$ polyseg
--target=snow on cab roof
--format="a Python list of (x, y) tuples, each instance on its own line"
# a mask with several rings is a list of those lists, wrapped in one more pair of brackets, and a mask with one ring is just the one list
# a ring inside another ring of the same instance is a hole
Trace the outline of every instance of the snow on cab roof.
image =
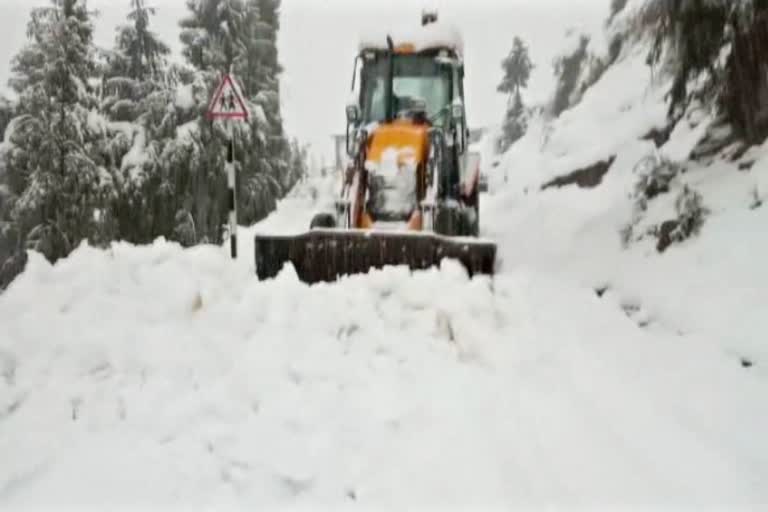
[(391, 30), (381, 29), (366, 34), (360, 38), (359, 51), (370, 50), (387, 50), (387, 36), (392, 37), (394, 47), (409, 45), (413, 52), (420, 52), (428, 49), (443, 48), (453, 49), (459, 57), (463, 57), (463, 39), (460, 32), (455, 26), (439, 22), (435, 22), (424, 25), (408, 25), (395, 28)]

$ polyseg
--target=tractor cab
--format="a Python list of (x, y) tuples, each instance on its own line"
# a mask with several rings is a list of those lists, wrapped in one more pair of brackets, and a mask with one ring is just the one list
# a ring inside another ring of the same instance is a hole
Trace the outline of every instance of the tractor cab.
[[(378, 123), (388, 123), (398, 119), (407, 119), (418, 122), (427, 122), (433, 125), (447, 126), (452, 115), (457, 120), (464, 120), (464, 89), (463, 45), (460, 35), (451, 28), (436, 25), (436, 14), (426, 13), (422, 19), (422, 27), (419, 33), (387, 35), (361, 41), (358, 54), (354, 62), (352, 88), (354, 97), (347, 107), (347, 121), (352, 125)], [(358, 77), (360, 85), (356, 88)]]
[[(448, 110), (454, 98), (453, 83), (459, 79), (453, 76), (455, 71), (452, 67), (441, 62), (439, 58), (441, 54), (448, 55), (446, 50), (432, 50), (419, 53), (408, 53), (395, 49), (393, 56), (385, 52), (368, 51), (363, 52), (359, 104), (363, 124), (382, 123), (398, 119), (441, 125), (445, 123)], [(392, 68), (391, 85), (388, 73), (390, 64)], [(460, 93), (455, 96), (461, 100)]]

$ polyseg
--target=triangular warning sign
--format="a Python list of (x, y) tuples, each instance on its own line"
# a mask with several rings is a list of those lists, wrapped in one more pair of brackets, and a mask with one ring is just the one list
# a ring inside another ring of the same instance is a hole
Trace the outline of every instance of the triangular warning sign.
[(210, 120), (219, 119), (247, 119), (249, 116), (242, 94), (237, 86), (231, 76), (226, 74), (218, 86), (214, 95), (208, 107), (207, 116)]

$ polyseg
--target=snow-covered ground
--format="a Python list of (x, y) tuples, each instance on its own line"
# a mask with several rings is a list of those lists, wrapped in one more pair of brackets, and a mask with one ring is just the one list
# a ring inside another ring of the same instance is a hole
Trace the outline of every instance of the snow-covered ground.
[[(768, 244), (762, 234), (768, 220), (768, 205), (755, 208), (751, 190), (768, 191), (768, 151), (758, 148), (746, 157), (755, 161), (750, 171), (737, 171), (738, 163), (691, 164), (682, 179), (699, 190), (711, 212), (699, 236), (658, 254), (650, 240), (622, 249), (618, 230), (630, 220), (634, 165), (655, 148), (639, 137), (664, 123), (663, 90), (651, 87), (640, 52), (615, 64), (575, 107), (549, 127), (537, 126), (504, 157), (509, 183), (496, 182), (483, 204), (482, 231), (499, 242), (501, 268), (497, 277), (469, 280), (455, 264), (413, 274), (393, 268), (308, 287), (287, 270), (274, 281), (258, 282), (253, 273), (251, 237), (255, 231), (303, 231), (334, 188), (333, 179), (304, 182), (265, 222), (241, 233), (240, 261), (231, 262), (226, 247), (181, 248), (161, 241), (142, 248), (119, 244), (106, 251), (83, 247), (54, 267), (33, 253), (28, 268), (0, 299), (0, 509), (99, 508), (265, 509), (270, 508), (337, 509), (558, 507), (757, 508), (768, 503), (768, 314)], [(614, 155), (617, 159), (599, 187), (538, 190), (544, 181)], [(683, 159), (707, 120), (682, 123), (660, 153)], [(668, 219), (675, 191), (653, 201), (646, 222)]]
[(760, 439), (768, 425), (760, 400), (767, 387), (717, 352), (691, 339), (645, 332), (591, 291), (530, 270), (514, 270), (493, 280), (467, 280), (455, 266), (411, 276), (396, 268), (309, 289), (287, 274), (272, 282), (257, 283), (247, 268), (230, 263), (217, 249), (182, 250), (160, 242), (150, 249), (119, 246), (107, 252), (84, 248), (54, 269), (35, 256), (29, 269), (1, 301), (4, 330), (0, 478), (3, 509), (106, 506), (195, 508), (260, 506), (331, 507), (449, 506), (662, 504), (667, 505), (745, 505), (766, 500), (768, 457)]

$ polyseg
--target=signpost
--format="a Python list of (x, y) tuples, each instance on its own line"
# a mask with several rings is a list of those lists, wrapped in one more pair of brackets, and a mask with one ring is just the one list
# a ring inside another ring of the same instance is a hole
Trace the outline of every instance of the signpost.
[(226, 74), (218, 86), (208, 107), (207, 116), (209, 120), (223, 120), (227, 121), (228, 142), (226, 168), (228, 180), (228, 201), (231, 255), (232, 259), (237, 259), (237, 217), (236, 180), (234, 160), (234, 144), (233, 121), (248, 119), (249, 115), (244, 99), (231, 74)]

